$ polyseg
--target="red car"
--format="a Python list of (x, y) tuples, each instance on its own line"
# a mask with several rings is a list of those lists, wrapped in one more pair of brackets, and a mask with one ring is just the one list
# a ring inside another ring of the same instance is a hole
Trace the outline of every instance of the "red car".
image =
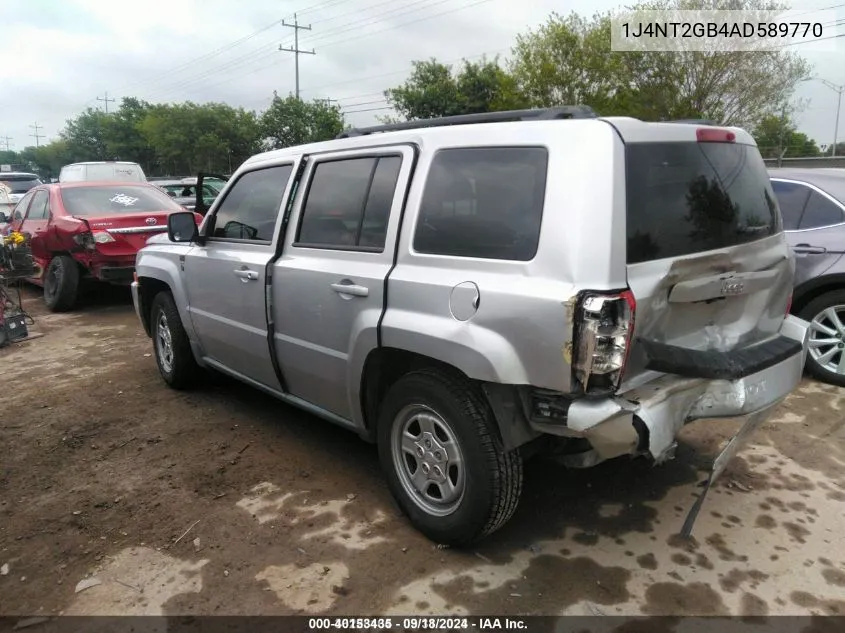
[(76, 302), (80, 282), (87, 279), (127, 286), (133, 279), (137, 252), (151, 236), (166, 232), (168, 214), (186, 210), (153, 184), (137, 182), (73, 182), (41, 185), (30, 190), (15, 208), (12, 220), (12, 229), (31, 236), (31, 244), (36, 274), (30, 281), (43, 287), (45, 303), (52, 312), (71, 310)]

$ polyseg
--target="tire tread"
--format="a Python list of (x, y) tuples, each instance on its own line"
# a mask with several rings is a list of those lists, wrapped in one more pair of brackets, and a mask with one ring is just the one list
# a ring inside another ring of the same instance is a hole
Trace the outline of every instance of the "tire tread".
[(464, 377), (432, 368), (421, 368), (413, 371), (405, 375), (401, 381), (418, 377), (437, 384), (447, 392), (460, 406), (461, 413), (472, 425), (476, 433), (486, 460), (492, 480), (493, 501), (484, 525), (474, 534), (470, 534), (449, 543), (455, 545), (467, 545), (491, 534), (501, 528), (515, 513), (522, 492), (523, 480), (522, 458), (519, 451), (505, 451), (498, 436), (490, 409), (477, 389)]

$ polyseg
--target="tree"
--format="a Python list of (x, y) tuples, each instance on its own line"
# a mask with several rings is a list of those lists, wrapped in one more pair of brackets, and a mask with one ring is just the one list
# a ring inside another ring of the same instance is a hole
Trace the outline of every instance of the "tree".
[(266, 149), (274, 149), (327, 140), (334, 138), (344, 130), (344, 119), (339, 107), (331, 105), (325, 100), (315, 100), (309, 103), (291, 95), (283, 99), (274, 92), (273, 102), (261, 116), (259, 122), (259, 130)]
[(821, 155), (821, 151), (814, 140), (810, 139), (806, 134), (798, 132), (794, 123), (789, 116), (768, 115), (762, 119), (752, 132), (759, 149), (764, 158), (776, 158), (785, 150), (783, 157), (813, 157)]
[(414, 61), (412, 74), (403, 85), (385, 91), (385, 96), (390, 104), (407, 120), (516, 109), (527, 107), (527, 101), (518, 90), (515, 79), (495, 60), (472, 63), (465, 61), (457, 73), (449, 66), (432, 59), (426, 61)]
[[(809, 64), (795, 53), (764, 51), (741, 52), (711, 51), (652, 52), (646, 51), (628, 52), (612, 51), (610, 47), (611, 14), (596, 14), (588, 21), (574, 13), (564, 18), (554, 13), (541, 28), (518, 37), (510, 68), (520, 88), (536, 107), (580, 103), (594, 107), (601, 115), (623, 114), (650, 120), (689, 118), (706, 118), (750, 128), (787, 101), (798, 81), (809, 75)], [(634, 5), (633, 11), (651, 9), (779, 9), (780, 5), (759, 0), (661, 0)]]
[(195, 173), (201, 170), (209, 171), (230, 172), (241, 162), (259, 150), (259, 127), (256, 115), (252, 112), (233, 108), (224, 104), (212, 103), (203, 105), (187, 102), (180, 104), (173, 104), (152, 106), (138, 125), (142, 137), (155, 153), (155, 172), (175, 174)]
[(59, 136), (61, 140), (65, 142), (68, 152), (73, 155), (76, 161), (92, 161), (109, 159), (106, 137), (110, 116), (98, 110), (89, 108), (75, 118), (67, 121), (66, 126)]

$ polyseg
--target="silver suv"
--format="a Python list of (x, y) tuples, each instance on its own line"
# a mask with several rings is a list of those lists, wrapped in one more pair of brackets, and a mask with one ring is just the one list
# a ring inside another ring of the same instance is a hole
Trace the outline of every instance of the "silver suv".
[[(744, 425), (713, 466), (711, 482), (747, 436), (801, 380), (808, 324), (788, 314), (795, 265), (782, 230), (780, 213), (754, 140), (742, 130), (684, 123), (649, 123), (629, 118), (600, 118), (587, 108), (579, 106), (456, 117), (353, 130), (332, 141), (257, 154), (237, 170), (198, 228), (191, 213), (170, 215), (167, 236), (154, 236), (138, 254), (133, 299), (166, 384), (182, 389), (202, 376), (197, 367), (215, 369), (375, 441), (391, 492), (414, 525), (437, 543), (468, 544), (501, 527), (515, 511), (522, 488), (522, 461), (537, 448), (552, 448), (568, 466), (587, 467), (618, 456), (644, 456), (658, 463), (672, 456), (681, 426), (699, 418), (739, 417)], [(703, 499), (702, 493), (682, 531), (688, 534)]]

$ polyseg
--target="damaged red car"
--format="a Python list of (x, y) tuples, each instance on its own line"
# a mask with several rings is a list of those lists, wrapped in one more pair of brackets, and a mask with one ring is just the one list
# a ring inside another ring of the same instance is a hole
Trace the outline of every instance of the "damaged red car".
[(76, 304), (81, 284), (90, 281), (129, 285), (133, 279), (137, 252), (151, 236), (166, 232), (168, 214), (186, 210), (158, 188), (148, 183), (112, 182), (75, 182), (43, 185), (31, 189), (15, 208), (12, 229), (31, 236), (31, 245), (35, 266), (35, 274), (29, 281), (43, 287), (44, 301), (51, 312), (70, 311)]

